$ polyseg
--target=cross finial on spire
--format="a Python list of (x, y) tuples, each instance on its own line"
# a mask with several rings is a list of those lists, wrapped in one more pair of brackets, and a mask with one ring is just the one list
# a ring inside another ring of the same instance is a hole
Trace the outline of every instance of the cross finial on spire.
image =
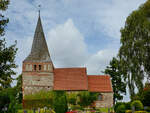
[(39, 15), (40, 17), (40, 11), (41, 5), (38, 5), (39, 11), (38, 9)]

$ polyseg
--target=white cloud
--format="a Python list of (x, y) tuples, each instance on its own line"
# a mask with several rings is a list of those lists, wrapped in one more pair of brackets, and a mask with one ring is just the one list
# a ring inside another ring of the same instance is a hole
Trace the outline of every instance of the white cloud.
[(49, 47), (50, 53), (54, 62), (56, 66), (60, 67), (71, 66), (71, 67), (78, 66), (83, 66), (85, 63), (87, 59), (88, 55), (86, 44), (85, 44), (83, 35), (82, 35), (74, 25), (73, 21), (70, 19), (69, 19), (63, 24), (59, 25), (52, 29), (48, 32), (48, 37), (47, 42)]
[(123, 28), (126, 19), (127, 17), (132, 11), (137, 9), (140, 5), (146, 1), (147, 0), (112, 0), (112, 4), (107, 4), (103, 10), (100, 10), (96, 12), (97, 14), (96, 13), (97, 17), (99, 14), (99, 18), (97, 18), (100, 24), (103, 29), (104, 32), (109, 36), (115, 38), (120, 38), (120, 30), (122, 26)]
[(92, 55), (89, 55), (87, 51), (87, 46), (84, 40), (84, 38), (83, 36), (74, 25), (73, 21), (70, 19), (68, 19), (65, 23), (60, 25), (56, 26), (56, 28), (52, 29), (48, 32), (48, 37), (47, 41), (52, 59), (56, 67), (72, 67), (83, 66), (87, 66), (88, 72), (88, 74), (100, 74), (102, 70), (104, 70), (106, 66), (107, 65), (108, 65), (111, 58), (117, 54), (117, 50), (115, 49), (107, 49), (101, 50), (98, 52)]
[(104, 69), (105, 69), (108, 64), (109, 66), (109, 63), (113, 56), (114, 57), (115, 57), (117, 53), (117, 50), (109, 48), (110, 49), (106, 49), (98, 51), (98, 52), (90, 57), (86, 64), (87, 65), (88, 73), (89, 74), (104, 74), (100, 71), (104, 71)]

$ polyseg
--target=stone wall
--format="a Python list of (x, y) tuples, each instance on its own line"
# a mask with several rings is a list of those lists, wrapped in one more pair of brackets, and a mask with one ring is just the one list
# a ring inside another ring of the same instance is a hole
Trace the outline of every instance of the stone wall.
[[(22, 73), (22, 77), (23, 85), (22, 83), (23, 96), (24, 98), (24, 95), (32, 94), (36, 92), (39, 92), (41, 90), (47, 90), (45, 91), (53, 90), (53, 83), (54, 79), (53, 68), (53, 64), (50, 62), (43, 63), (29, 62), (25, 62), (24, 64), (23, 62), (23, 66), (22, 68), (23, 72)], [(34, 67), (36, 64), (36, 70)]]
[(110, 107), (108, 108), (113, 107), (113, 93), (109, 92), (111, 93), (101, 93), (102, 97), (102, 100), (98, 101), (95, 101), (95, 105), (97, 108), (104, 107)]
[(47, 90), (52, 90), (53, 86), (53, 73), (47, 73), (43, 74), (43, 72), (40, 76), (40, 73), (39, 73), (35, 75), (30, 74), (32, 75), (29, 74), (31, 73), (24, 73), (22, 74), (23, 86), (22, 84), (23, 88), (22, 86), (23, 90), (23, 95), (32, 94), (41, 90), (45, 90), (49, 91)]

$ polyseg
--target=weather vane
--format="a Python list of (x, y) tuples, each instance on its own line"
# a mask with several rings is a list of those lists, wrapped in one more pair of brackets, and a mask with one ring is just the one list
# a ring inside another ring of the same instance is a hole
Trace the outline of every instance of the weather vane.
[(41, 5), (38, 5), (39, 10), (38, 11), (40, 16), (40, 13)]

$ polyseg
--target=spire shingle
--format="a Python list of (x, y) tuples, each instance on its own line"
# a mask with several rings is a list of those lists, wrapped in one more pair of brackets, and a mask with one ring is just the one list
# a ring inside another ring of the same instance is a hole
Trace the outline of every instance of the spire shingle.
[(31, 51), (29, 55), (24, 61), (25, 62), (47, 62), (51, 61), (50, 55), (48, 49), (44, 34), (41, 21), (40, 14), (39, 16), (35, 32), (33, 41), (32, 46), (32, 47)]

